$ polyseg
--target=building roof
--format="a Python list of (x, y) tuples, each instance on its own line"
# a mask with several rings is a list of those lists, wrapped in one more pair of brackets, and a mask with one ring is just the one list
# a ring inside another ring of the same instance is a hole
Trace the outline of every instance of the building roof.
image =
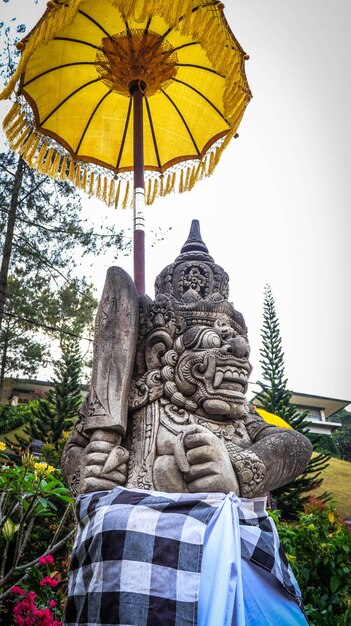
[(325, 417), (327, 418), (331, 416), (335, 413), (347, 407), (351, 402), (351, 400), (344, 400), (340, 399), (314, 395), (293, 391), (291, 399), (293, 403), (298, 405), (302, 407), (311, 408), (315, 408), (324, 409)]

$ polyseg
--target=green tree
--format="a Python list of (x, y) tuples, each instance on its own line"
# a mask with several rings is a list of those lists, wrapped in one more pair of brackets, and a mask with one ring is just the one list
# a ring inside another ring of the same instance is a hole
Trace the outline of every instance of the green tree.
[(31, 377), (35, 376), (39, 366), (46, 366), (52, 357), (53, 337), (76, 335), (89, 335), (97, 302), (93, 296), (92, 287), (83, 280), (73, 279), (70, 284), (64, 283), (55, 289), (42, 277), (29, 277), (24, 280), (13, 277), (9, 277), (3, 325), (0, 331), (1, 352), (0, 371), (0, 398), (1, 396), (5, 377), (15, 377), (20, 375)]
[(62, 357), (56, 364), (54, 370), (54, 377), (52, 381), (52, 387), (49, 391), (47, 398), (39, 400), (37, 407), (32, 409), (32, 418), (26, 430), (31, 439), (39, 439), (46, 443), (54, 446), (57, 451), (62, 443), (63, 434), (71, 428), (82, 400), (81, 382), (82, 368), (83, 364), (78, 341), (73, 338), (62, 340)]
[[(284, 357), (279, 322), (276, 312), (274, 299), (269, 285), (265, 286), (264, 297), (263, 324), (261, 331), (262, 345), (260, 350), (262, 371), (264, 382), (256, 383), (262, 388), (256, 397), (264, 409), (279, 416), (294, 428), (309, 438), (315, 446), (318, 437), (310, 433), (307, 418), (308, 411), (300, 413), (296, 404), (291, 402), (292, 393), (287, 389), (287, 379), (285, 375)], [(307, 493), (319, 487), (322, 483), (321, 472), (327, 467), (329, 455), (319, 453), (313, 456), (306, 469), (297, 479), (288, 484), (273, 491), (272, 493), (283, 516), (288, 518), (296, 516), (297, 512), (303, 510), (303, 506), (309, 497)], [(320, 498), (326, 500), (330, 497), (325, 492)]]
[[(39, 363), (44, 364), (48, 355), (47, 344), (34, 330), (42, 324), (55, 326), (59, 317), (57, 308), (62, 302), (64, 288), (73, 304), (73, 291), (86, 300), (80, 303), (80, 321), (83, 309), (91, 310), (91, 291), (82, 275), (78, 260), (89, 254), (96, 255), (104, 253), (108, 247), (115, 252), (115, 259), (120, 251), (129, 252), (131, 242), (125, 239), (123, 231), (119, 232), (102, 221), (97, 229), (89, 226), (87, 218), (83, 218), (80, 195), (69, 182), (55, 181), (32, 170), (25, 162), (10, 151), (0, 153), (0, 248), (2, 252), (0, 268), (0, 328), (6, 326), (0, 337), (0, 354), (2, 358), (0, 380), (15, 369), (25, 375), (33, 375)], [(15, 68), (19, 54), (15, 44), (26, 31), (26, 24), (18, 24), (15, 17), (8, 23), (0, 22), (0, 33), (3, 44), (0, 53), (0, 78), (5, 84)], [(19, 297), (19, 291), (26, 295), (23, 301)], [(44, 313), (45, 306), (47, 313), (46, 319)], [(85, 267), (88, 261), (84, 257)]]
[(331, 417), (342, 423), (342, 427), (336, 431), (332, 434), (332, 438), (339, 451), (340, 457), (344, 460), (351, 462), (351, 414), (347, 409), (343, 409), (336, 413)]

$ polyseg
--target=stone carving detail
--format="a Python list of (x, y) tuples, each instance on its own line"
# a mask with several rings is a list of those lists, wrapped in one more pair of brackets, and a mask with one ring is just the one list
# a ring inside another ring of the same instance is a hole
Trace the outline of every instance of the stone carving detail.
[(264, 464), (260, 458), (255, 453), (248, 451), (244, 452), (237, 452), (233, 454), (230, 454), (231, 461), (235, 469), (239, 482), (241, 496), (247, 498), (253, 497), (264, 488), (266, 469)]
[(92, 387), (88, 399), (81, 409), (81, 416), (64, 452), (63, 465), (69, 484), (79, 464), (81, 468), (80, 492), (111, 488), (116, 484), (123, 484), (129, 487), (172, 492), (232, 491), (245, 498), (258, 496), (291, 480), (304, 470), (310, 457), (312, 445), (300, 433), (267, 425), (247, 402), (246, 395), (251, 369), (246, 325), (243, 317), (228, 300), (228, 274), (214, 262), (201, 238), (198, 223), (194, 220), (188, 239), (174, 263), (166, 267), (157, 278), (155, 301), (144, 295), (138, 299), (130, 278), (119, 268), (111, 268), (97, 320)]

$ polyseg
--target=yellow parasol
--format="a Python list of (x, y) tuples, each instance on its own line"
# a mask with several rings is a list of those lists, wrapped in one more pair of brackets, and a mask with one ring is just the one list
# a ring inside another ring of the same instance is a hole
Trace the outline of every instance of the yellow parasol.
[(126, 207), (134, 197), (134, 257), (137, 289), (143, 293), (144, 200), (150, 205), (158, 195), (165, 195), (176, 189), (181, 192), (192, 188), (196, 181), (212, 173), (224, 148), (235, 134), (251, 96), (244, 70), (245, 54), (232, 33), (223, 14), (223, 4), (215, 0), (55, 0), (49, 2), (46, 12), (30, 34), (19, 44), (22, 54), (18, 67), (1, 97), (8, 98), (20, 79), (15, 103), (4, 121), (4, 128), (11, 146), (34, 168), (53, 177), (70, 180), (79, 188), (113, 206)]
[(281, 428), (292, 428), (287, 422), (280, 417), (275, 414), (268, 412), (263, 409), (255, 407), (256, 410), (263, 419), (269, 424), (280, 427)]

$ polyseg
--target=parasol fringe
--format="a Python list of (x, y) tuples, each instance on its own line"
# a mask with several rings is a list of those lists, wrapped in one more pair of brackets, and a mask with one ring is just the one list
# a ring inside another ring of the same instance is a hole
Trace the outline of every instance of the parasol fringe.
[(201, 159), (195, 169), (194, 180), (194, 184), (203, 178), (203, 164)]
[(156, 178), (154, 184), (154, 189), (152, 203), (158, 196), (160, 183), (159, 179)]
[(24, 127), (27, 127), (27, 123), (24, 117), (23, 115), (23, 117), (18, 119), (17, 121), (13, 123), (9, 129), (6, 129), (6, 134), (10, 143), (10, 141), (14, 142), (15, 139), (18, 134), (22, 131)]
[(213, 173), (215, 158), (215, 151), (212, 151), (210, 154), (208, 165), (208, 170), (207, 168), (208, 175), (211, 175)]
[(96, 190), (94, 195), (100, 200), (101, 200), (101, 194), (102, 190), (101, 181), (101, 174), (99, 174), (97, 179), (97, 183)]
[(109, 207), (113, 206), (115, 198), (115, 180), (113, 179), (111, 179), (109, 187), (108, 198), (107, 203)]
[(44, 164), (43, 162), (42, 167), (41, 173), (48, 175), (52, 162), (52, 156), (54, 151), (53, 148), (48, 148), (50, 149), (46, 152)]
[(28, 164), (32, 167), (33, 165), (33, 160), (36, 154), (37, 154), (38, 148), (40, 141), (40, 136), (35, 133), (32, 134), (34, 141), (30, 147), (28, 147), (28, 151), (24, 154), (23, 153), (23, 157)]
[(190, 177), (189, 181), (189, 185), (188, 189), (189, 191), (193, 188), (195, 184), (197, 179), (196, 177), (198, 169), (198, 166), (194, 165), (192, 168)]
[(11, 146), (11, 143), (10, 145), (11, 149), (15, 151), (20, 152), (22, 145), (25, 141), (28, 136), (28, 128), (25, 128), (21, 134), (17, 137), (16, 142), (14, 139)]
[(126, 186), (125, 194), (124, 197), (122, 205), (122, 209), (126, 209), (128, 205), (129, 193), (129, 188), (130, 184), (128, 179)]
[(181, 194), (184, 190), (184, 170), (182, 167), (180, 174), (180, 179), (178, 189), (178, 190)]
[(159, 196), (163, 197), (165, 192), (164, 181), (164, 177), (163, 172), (160, 177), (159, 195)]
[(188, 191), (189, 187), (190, 180), (192, 168), (189, 165), (186, 169), (186, 173), (184, 185), (184, 191)]
[(92, 170), (90, 173), (89, 182), (88, 195), (91, 196), (94, 194), (94, 186), (95, 178), (94, 173)]
[(104, 201), (107, 205), (108, 203), (109, 196), (108, 191), (108, 179), (105, 175), (103, 182), (102, 199), (103, 203)]
[(115, 196), (114, 205), (115, 209), (119, 208), (118, 207), (119, 200), (120, 194), (121, 181), (119, 179), (118, 183)]
[(154, 180), (150, 179), (151, 181), (150, 190), (153, 183), (153, 187), (152, 192), (149, 199), (148, 200), (147, 204), (150, 205), (153, 203), (158, 194), (159, 182), (159, 181), (156, 177)]
[(61, 160), (61, 155), (57, 150), (51, 166), (51, 167), (48, 173), (52, 178), (58, 178), (58, 174)]
[(70, 161), (69, 163), (69, 167), (68, 178), (74, 185), (75, 182), (75, 165), (73, 161)]
[(170, 193), (172, 193), (174, 191), (176, 182), (176, 173), (175, 170), (172, 174), (171, 178), (171, 182)]
[(32, 149), (34, 141), (35, 141), (35, 133), (31, 133), (27, 138), (27, 140), (22, 145), (18, 152), (21, 156), (27, 160), (26, 158), (28, 153), (30, 149)]
[(167, 177), (166, 185), (165, 194), (170, 194), (172, 190), (172, 181), (173, 177), (172, 173), (169, 173)]
[(20, 104), (16, 101), (12, 106), (9, 111), (6, 115), (3, 121), (3, 124), (4, 128), (8, 127), (10, 126), (12, 121), (18, 116), (21, 110)]
[(82, 190), (86, 193), (87, 187), (87, 178), (88, 172), (87, 168), (84, 168), (83, 171), (82, 179), (81, 183), (82, 187), (81, 185)]
[(36, 169), (40, 172), (43, 165), (43, 163), (48, 147), (46, 143), (43, 143), (38, 153), (34, 162), (35, 166)]
[(169, 182), (170, 176), (169, 174), (166, 176), (164, 176), (164, 187), (163, 194), (164, 196), (168, 194), (169, 192)]
[(152, 185), (152, 180), (150, 177), (147, 181), (147, 184), (145, 196), (145, 200), (146, 204), (150, 204), (151, 191)]
[(61, 180), (66, 180), (67, 176), (67, 171), (68, 163), (67, 156), (64, 156), (64, 157), (61, 164), (59, 177), (60, 177)]
[(75, 186), (79, 189), (81, 189), (81, 168), (79, 164), (76, 164), (75, 169)]
[(11, 129), (6, 129), (6, 134), (8, 141), (13, 143), (16, 138), (17, 134), (18, 136), (17, 128), (19, 127), (20, 123), (20, 121), (18, 120), (9, 128)]

